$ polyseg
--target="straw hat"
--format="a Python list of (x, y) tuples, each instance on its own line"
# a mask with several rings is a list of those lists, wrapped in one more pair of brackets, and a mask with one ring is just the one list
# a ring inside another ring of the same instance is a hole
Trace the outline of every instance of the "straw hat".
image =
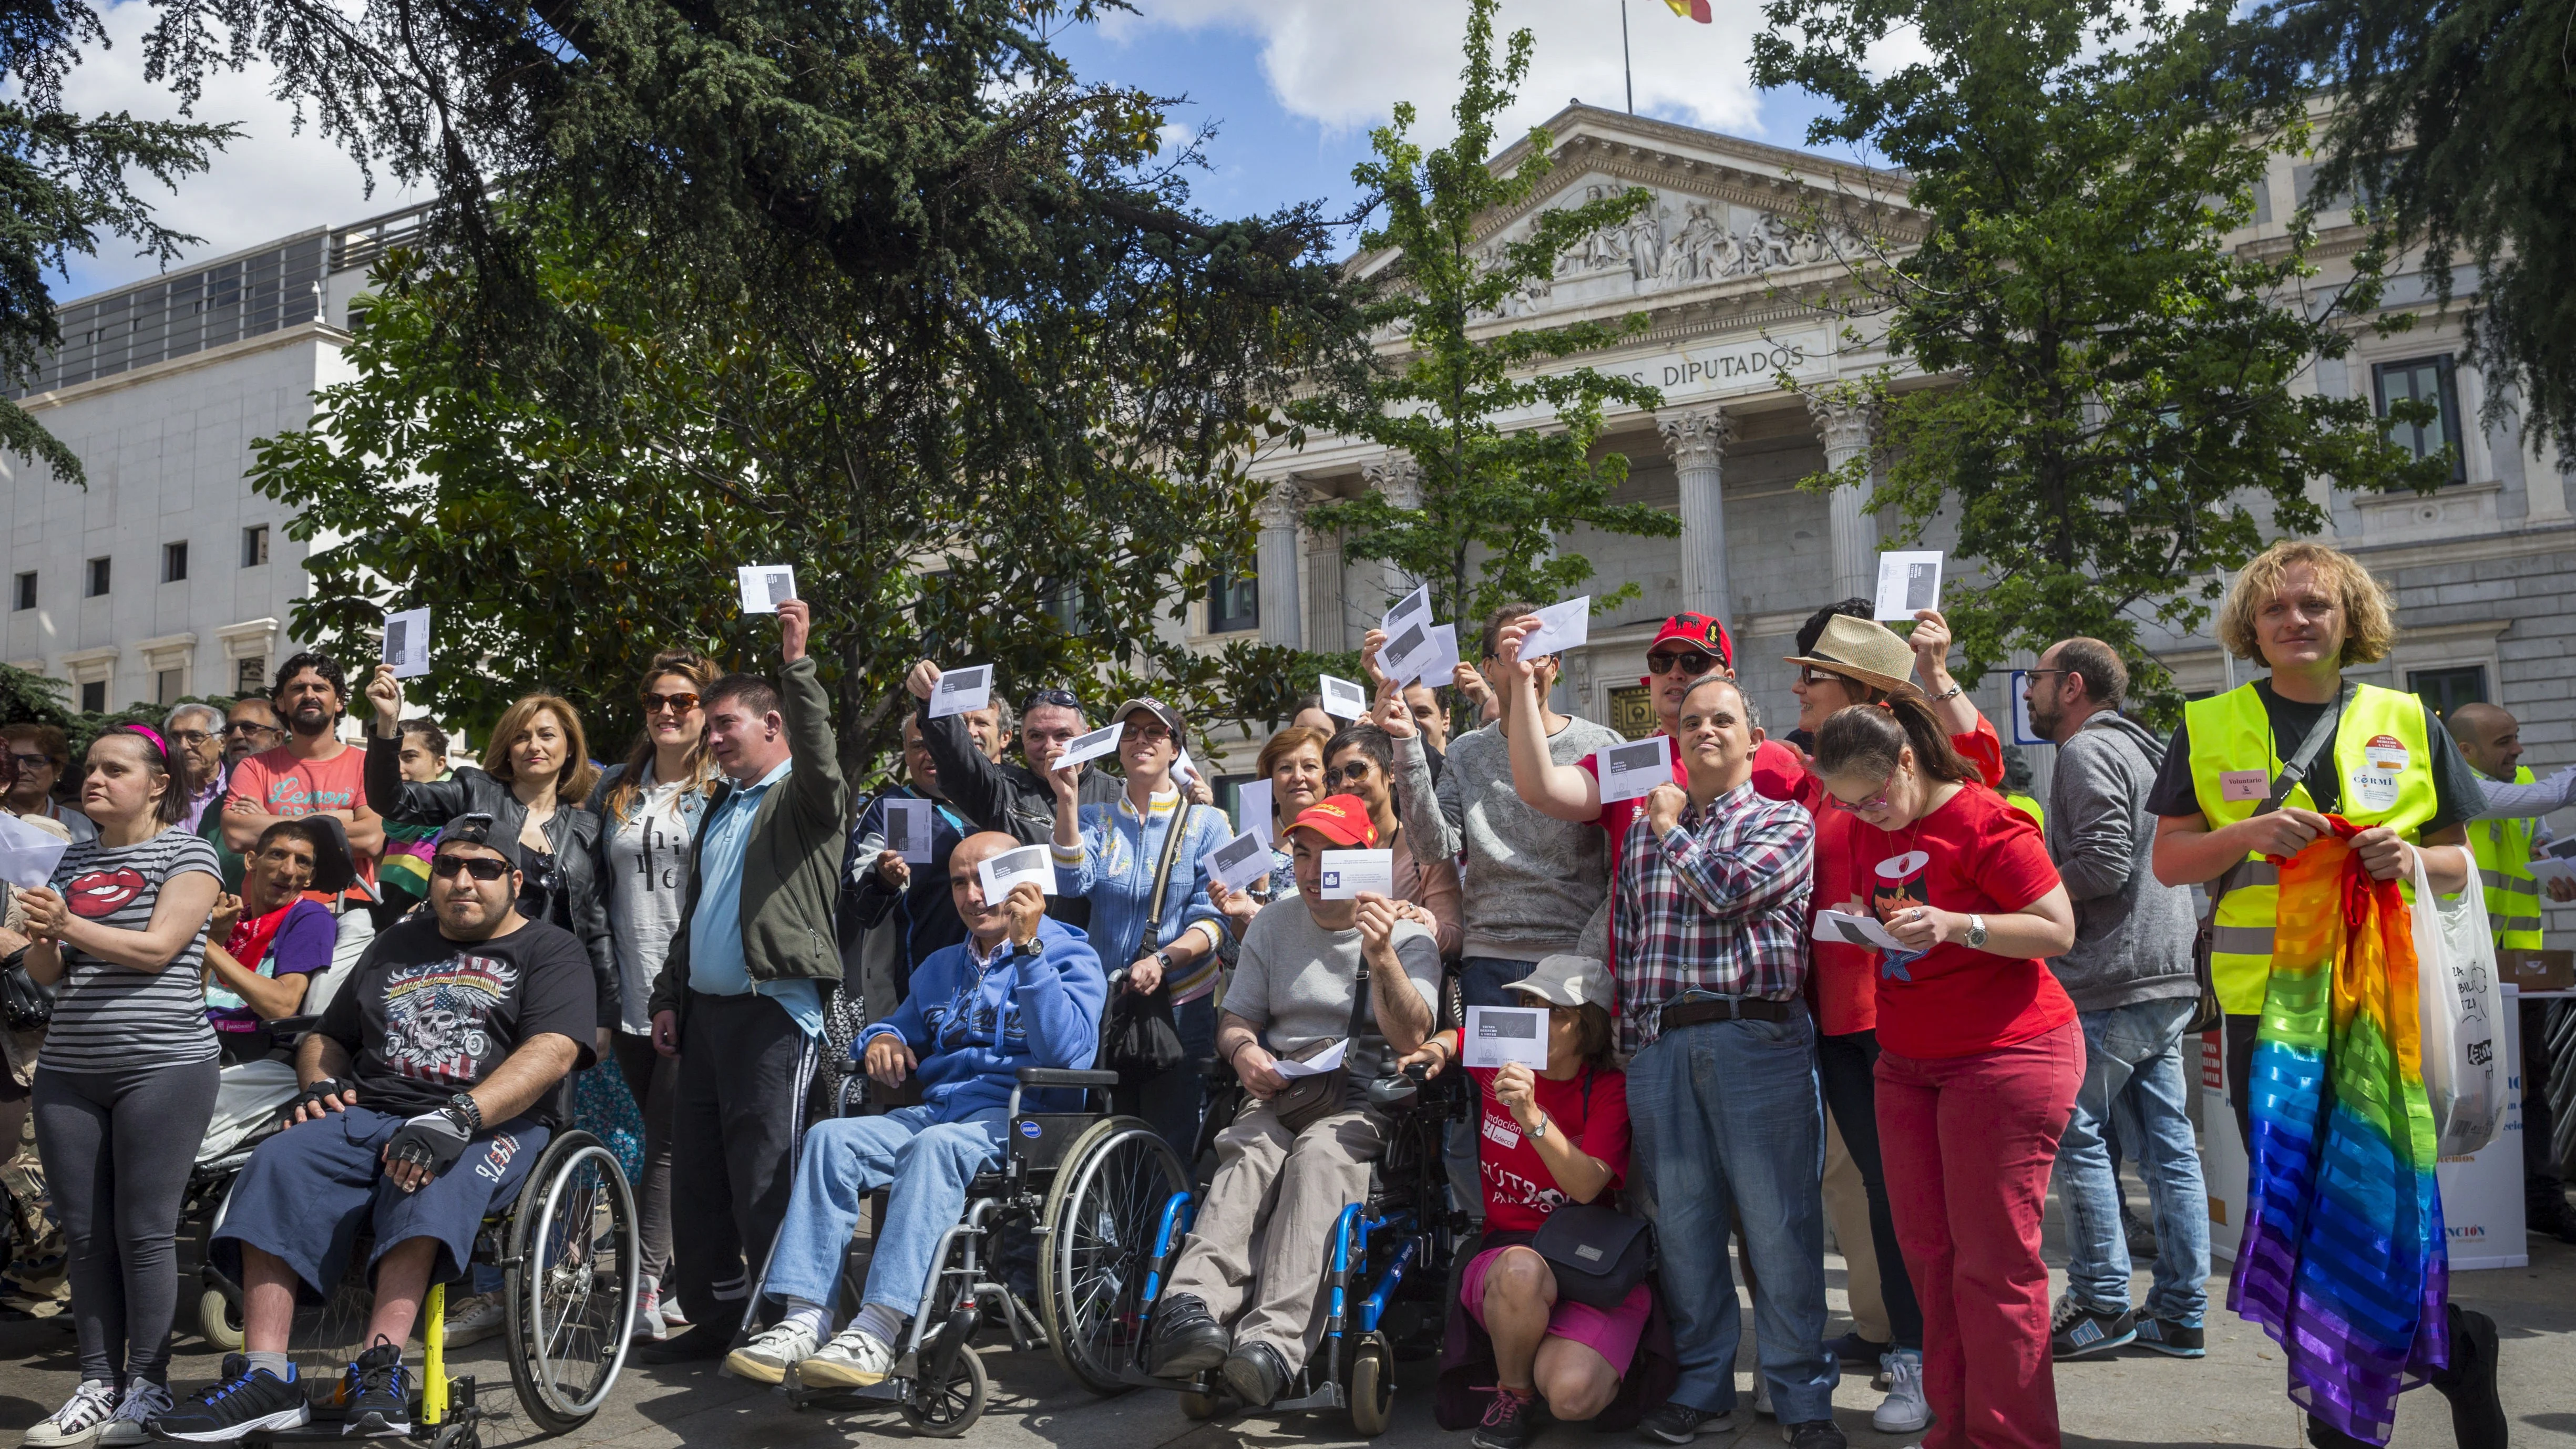
[(1809, 656), (1787, 658), (1788, 663), (1809, 666), (1847, 676), (1874, 688), (1891, 691), (1910, 688), (1915, 655), (1906, 641), (1881, 624), (1837, 614), (1830, 619)]

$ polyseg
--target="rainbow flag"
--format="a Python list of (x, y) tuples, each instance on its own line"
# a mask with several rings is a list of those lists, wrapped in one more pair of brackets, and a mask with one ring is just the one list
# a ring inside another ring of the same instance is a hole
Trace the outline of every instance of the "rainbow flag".
[(1713, 15), (1709, 0), (1665, 0), (1674, 14), (1691, 19), (1702, 24), (1713, 24)]
[(2228, 1296), (2229, 1306), (2281, 1343), (2288, 1363), (2289, 1397), (2319, 1419), (2356, 1438), (2385, 1445), (2392, 1431), (2396, 1397), (2448, 1363), (2446, 1246), (2435, 1172), (2436, 1136), (2422, 1075), (2415, 954), (2409, 912), (2396, 883), (2372, 880), (2346, 842), (2359, 828), (2335, 817), (2336, 834), (2320, 838), (2281, 866), (2274, 955), (2251, 1073), (2251, 1168), (2245, 1229)]

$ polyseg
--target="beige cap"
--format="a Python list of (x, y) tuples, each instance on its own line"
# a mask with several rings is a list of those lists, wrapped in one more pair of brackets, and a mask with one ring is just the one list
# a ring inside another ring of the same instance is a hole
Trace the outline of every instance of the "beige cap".
[(1550, 1004), (1562, 1006), (1597, 1005), (1608, 1011), (1612, 1006), (1612, 982), (1602, 959), (1572, 954), (1556, 954), (1541, 958), (1529, 976), (1507, 985), (1505, 989), (1526, 993)]

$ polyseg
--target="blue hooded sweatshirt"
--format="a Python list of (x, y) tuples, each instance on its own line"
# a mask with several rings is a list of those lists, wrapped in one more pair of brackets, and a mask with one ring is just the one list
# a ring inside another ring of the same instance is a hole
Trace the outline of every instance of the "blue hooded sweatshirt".
[[(925, 1102), (943, 1124), (1008, 1105), (1019, 1067), (1087, 1069), (1095, 1059), (1106, 990), (1105, 971), (1084, 930), (1042, 918), (1032, 950), (1023, 950), (1005, 938), (992, 961), (980, 971), (970, 954), (971, 940), (940, 948), (913, 970), (907, 999), (893, 1014), (871, 1025), (851, 1050), (862, 1061), (867, 1043), (879, 1035), (896, 1035), (917, 1055)], [(1050, 1089), (1024, 1095), (1023, 1110), (1079, 1111), (1083, 1094), (1070, 1089)]]

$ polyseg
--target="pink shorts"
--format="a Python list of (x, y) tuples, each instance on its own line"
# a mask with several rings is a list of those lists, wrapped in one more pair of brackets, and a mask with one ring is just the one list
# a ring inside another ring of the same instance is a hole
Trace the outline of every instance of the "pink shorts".
[[(1546, 1336), (1567, 1339), (1593, 1349), (1623, 1378), (1627, 1373), (1652, 1310), (1648, 1285), (1642, 1282), (1632, 1289), (1617, 1309), (1605, 1310), (1562, 1297), (1553, 1305)], [(1485, 1278), (1489, 1268), (1511, 1245), (1481, 1251), (1467, 1266), (1461, 1284), (1462, 1305), (1481, 1329)]]

